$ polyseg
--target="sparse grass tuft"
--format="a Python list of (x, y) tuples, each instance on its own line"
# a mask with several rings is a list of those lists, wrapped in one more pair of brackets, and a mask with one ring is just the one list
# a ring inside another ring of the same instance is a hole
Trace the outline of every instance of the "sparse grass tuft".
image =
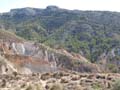
[(50, 90), (64, 90), (63, 87), (63, 85), (59, 83), (55, 83), (57, 84), (54, 84)]

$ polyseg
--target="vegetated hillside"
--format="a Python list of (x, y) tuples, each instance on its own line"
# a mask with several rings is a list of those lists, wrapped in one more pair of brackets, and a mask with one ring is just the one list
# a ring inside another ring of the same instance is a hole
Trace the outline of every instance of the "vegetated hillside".
[(0, 40), (3, 41), (10, 41), (19, 42), (23, 42), (25, 40), (22, 38), (17, 36), (13, 33), (9, 32), (5, 30), (0, 30)]
[[(79, 53), (88, 58), (91, 62), (95, 62), (100, 60), (98, 59), (106, 59), (113, 58), (111, 59), (112, 61), (114, 57), (116, 58), (117, 56), (117, 61), (120, 62), (120, 13), (116, 12), (102, 11), (88, 11), (70, 10), (62, 9), (55, 6), (49, 6), (45, 9), (28, 8), (14, 9), (10, 11), (11, 12), (1, 14), (0, 17), (0, 27), (5, 29), (8, 30), (12, 31), (18, 35), (26, 39), (30, 40), (34, 40), (43, 43), (52, 47), (53, 48), (63, 48), (69, 51), (70, 52), (74, 52)], [(106, 57), (106, 58), (103, 56), (112, 56), (110, 57)]]

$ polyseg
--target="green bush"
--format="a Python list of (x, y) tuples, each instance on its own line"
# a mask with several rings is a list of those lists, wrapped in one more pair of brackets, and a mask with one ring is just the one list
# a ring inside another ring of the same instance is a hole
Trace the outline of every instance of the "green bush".
[(111, 90), (120, 90), (120, 80), (119, 80), (115, 82), (113, 86), (113, 89)]
[(102, 86), (98, 83), (94, 83), (96, 84), (93, 84), (92, 88), (95, 90), (101, 90)]

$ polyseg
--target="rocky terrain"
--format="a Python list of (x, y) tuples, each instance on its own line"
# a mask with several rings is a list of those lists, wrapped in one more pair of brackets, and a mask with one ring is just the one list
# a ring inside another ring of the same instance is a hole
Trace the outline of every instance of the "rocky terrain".
[[(99, 72), (101, 71), (97, 65), (91, 63), (85, 58), (82, 55), (74, 53), (70, 53), (63, 49), (56, 50), (42, 44), (36, 42), (26, 41), (21, 39), (14, 35), (14, 37), (12, 34), (12, 37), (8, 37), (5, 35), (11, 36), (11, 34), (7, 32), (1, 31), (1, 38), (2, 36), (0, 43), (0, 48), (1, 62), (2, 72), (5, 73), (9, 72), (9, 70), (8, 65), (13, 67), (16, 71), (20, 73), (24, 73), (41, 72), (52, 72), (64, 70), (71, 70), (81, 72)], [(2, 33), (4, 32), (4, 34)], [(7, 72), (6, 70), (7, 68)]]
[(25, 40), (11, 33), (4, 31), (0, 31), (0, 90), (110, 90), (113, 86), (116, 80), (120, 79), (120, 75), (118, 74), (106, 73), (108, 74), (103, 73), (102, 75), (102, 69), (98, 66), (95, 64), (90, 63), (87, 59), (82, 56), (82, 55), (74, 53), (70, 53), (67, 51), (63, 49), (53, 49), (49, 47), (39, 43), (28, 41)]
[(100, 67), (96, 64), (91, 63), (85, 58), (82, 55), (74, 53), (70, 53), (67, 51), (63, 49), (53, 49), (49, 47), (39, 43), (30, 41), (27, 41), (11, 33), (5, 31), (1, 31), (0, 34), (0, 85), (0, 90), (108, 90), (112, 89), (115, 82), (120, 79), (120, 74), (106, 73), (102, 73), (104, 72), (101, 67)]
[[(120, 68), (120, 26), (120, 21), (119, 23), (120, 14), (116, 12), (84, 11), (73, 10), (69, 10), (61, 9), (55, 6), (49, 6), (45, 9), (27, 8), (18, 9), (14, 9), (9, 12), (0, 14), (0, 90), (119, 90)], [(119, 89), (114, 89), (116, 87)], [(119, 81), (119, 83), (116, 82)]]
[(13, 74), (0, 75), (0, 90), (112, 90), (114, 84), (119, 78), (120, 80), (120, 74), (108, 74), (92, 73), (89, 74), (85, 73), (68, 72), (62, 72), (46, 73), (41, 74), (39, 73), (35, 73), (27, 75), (25, 75), (17, 74), (16, 72), (13, 72)]

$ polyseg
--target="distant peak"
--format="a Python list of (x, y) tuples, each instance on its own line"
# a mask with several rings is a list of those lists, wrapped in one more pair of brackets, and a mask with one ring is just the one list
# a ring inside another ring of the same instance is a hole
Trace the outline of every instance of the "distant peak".
[(58, 10), (60, 8), (56, 6), (47, 6), (46, 9), (53, 10)]

